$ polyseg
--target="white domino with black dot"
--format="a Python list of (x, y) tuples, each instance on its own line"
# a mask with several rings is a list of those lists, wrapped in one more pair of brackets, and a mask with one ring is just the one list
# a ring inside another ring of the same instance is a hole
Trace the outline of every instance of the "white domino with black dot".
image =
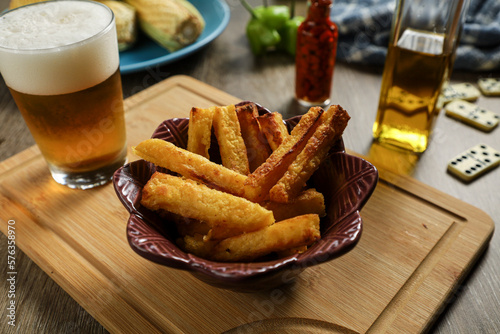
[(480, 78), (477, 83), (483, 95), (490, 96), (500, 96), (500, 78)]
[(461, 83), (457, 84), (454, 84), (444, 87), (440, 95), (441, 101), (445, 104), (454, 100), (459, 99), (467, 101), (475, 101), (481, 96), (481, 92), (473, 85), (470, 83)]
[(450, 160), (448, 164), (448, 171), (463, 180), (467, 182), (471, 181), (488, 171), (496, 167), (500, 164), (500, 152), (485, 144), (480, 144), (467, 150)]
[(499, 124), (500, 117), (498, 114), (469, 102), (461, 100), (456, 100), (451, 102), (445, 106), (445, 111), (446, 115), (460, 120), (464, 122), (477, 128), (487, 132), (492, 130), (494, 128)]
[(390, 107), (396, 108), (403, 112), (412, 113), (427, 108), (425, 101), (421, 98), (404, 90), (397, 86), (393, 86), (390, 90), (388, 97), (388, 103)]

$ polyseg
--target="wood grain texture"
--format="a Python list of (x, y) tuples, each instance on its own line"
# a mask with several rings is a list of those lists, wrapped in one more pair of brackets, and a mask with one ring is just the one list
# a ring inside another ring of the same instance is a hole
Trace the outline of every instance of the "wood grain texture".
[[(362, 239), (354, 250), (337, 260), (311, 268), (302, 273), (294, 284), (256, 294), (245, 294), (218, 290), (198, 281), (188, 273), (156, 265), (136, 255), (127, 244), (124, 232), (128, 214), (116, 197), (111, 185), (87, 191), (74, 191), (55, 183), (50, 177), (44, 161), (36, 149), (31, 149), (9, 159), (0, 166), (0, 210), (16, 221), (16, 243), (55, 281), (110, 332), (217, 333), (243, 326), (255, 320), (278, 318), (299, 318), (320, 321), (361, 333), (381, 331), (419, 333), (431, 324), (436, 314), (487, 245), (493, 229), (493, 222), (484, 212), (408, 177), (381, 170), (381, 181), (362, 213), (365, 224)], [(187, 116), (193, 102), (196, 106), (225, 105), (239, 100), (187, 76), (177, 76), (164, 81), (126, 101), (128, 146), (134, 146), (149, 136), (163, 119)], [(168, 100), (173, 106), (166, 112), (163, 106)], [(225, 307), (210, 308), (214, 302)], [(137, 158), (129, 154), (130, 161)], [(204, 297), (192, 299), (196, 294)]]
[[(420, 156), (385, 150), (371, 143), (371, 127), (375, 119), (382, 69), (339, 63), (336, 67), (332, 92), (332, 100), (346, 108), (353, 117), (344, 136), (346, 147), (356, 152), (369, 156), (378, 163), (398, 173), (407, 174), (422, 182), (483, 210), (498, 224), (500, 215), (499, 197), (500, 180), (498, 168), (470, 184), (466, 185), (446, 173), (447, 160), (481, 141), (500, 149), (500, 129), (486, 134), (455, 121), (441, 114), (436, 122), (436, 126), (428, 151)], [(129, 97), (173, 75), (186, 74), (196, 78), (233, 96), (258, 102), (274, 111), (278, 111), (288, 117), (302, 112), (293, 99), (293, 83), (294, 74), (293, 61), (285, 55), (270, 54), (258, 59), (251, 55), (244, 33), (245, 24), (249, 17), (236, 0), (227, 0), (231, 10), (231, 18), (228, 28), (212, 43), (195, 54), (173, 64), (152, 67), (142, 72), (122, 76), (124, 96)], [(10, 328), (1, 323), (0, 332), (11, 333), (26, 332), (49, 333), (77, 332), (86, 333), (106, 333), (105, 329), (31, 260), (19, 249), (16, 257), (18, 273), (17, 291), (18, 315), (16, 328)], [(436, 324), (429, 330), (434, 333), (500, 333), (500, 265), (500, 236), (495, 232), (485, 255), (481, 257), (464, 282), (460, 283), (443, 309), (438, 312)], [(28, 148), (34, 143), (3, 81), (0, 84), (0, 162)], [(481, 77), (500, 77), (500, 72), (471, 73), (465, 72), (455, 72), (452, 78), (454, 82), (474, 82)], [(500, 107), (500, 98), (481, 97), (477, 103), (489, 109), (498, 111)], [(7, 260), (7, 238), (0, 233), (0, 268), (5, 268)], [(0, 306), (4, 311), (8, 301), (4, 282), (0, 291)], [(168, 102), (161, 105), (167, 118), (170, 105), (175, 102)], [(298, 14), (304, 13), (304, 2), (298, 1)], [(7, 8), (8, 0), (0, 0), (0, 8)], [(9, 219), (4, 212), (0, 212), (1, 221)], [(322, 323), (308, 324), (312, 328), (321, 327)], [(261, 4), (260, 0), (250, 0), (251, 5)], [(270, 3), (285, 3), (285, 1), (270, 1)]]

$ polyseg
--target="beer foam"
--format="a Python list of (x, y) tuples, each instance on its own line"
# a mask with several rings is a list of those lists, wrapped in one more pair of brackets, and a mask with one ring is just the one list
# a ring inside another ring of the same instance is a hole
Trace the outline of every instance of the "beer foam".
[(103, 81), (116, 71), (119, 63), (116, 31), (112, 13), (107, 7), (95, 2), (66, 0), (37, 3), (10, 11), (0, 17), (0, 70), (8, 86), (23, 93), (42, 95), (51, 95), (68, 93), (91, 87)]
[(96, 34), (105, 28), (109, 23), (111, 19), (109, 14), (105, 8), (94, 6), (86, 2), (76, 2), (69, 6), (61, 6), (56, 2), (51, 2), (44, 6), (28, 6), (25, 10), (21, 10), (17, 13), (14, 11), (3, 16), (0, 26), (0, 46), (17, 49), (32, 50), (57, 47), (66, 45), (86, 39)]

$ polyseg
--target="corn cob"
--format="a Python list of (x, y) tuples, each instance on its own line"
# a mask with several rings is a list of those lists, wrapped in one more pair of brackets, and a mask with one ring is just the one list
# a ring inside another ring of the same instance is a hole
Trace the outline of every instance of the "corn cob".
[(172, 52), (180, 49), (194, 42), (199, 36), (203, 30), (205, 25), (205, 21), (199, 12), (192, 4), (185, 0), (126, 0), (124, 1), (133, 6), (137, 11), (139, 23), (141, 28), (146, 34), (160, 45)]
[(11, 0), (9, 4), (9, 9), (13, 9), (26, 5), (39, 2), (46, 1), (44, 0)]
[(109, 7), (113, 12), (115, 16), (115, 20), (119, 50), (122, 51), (129, 49), (135, 42), (137, 37), (137, 32), (136, 11), (134, 7), (126, 3), (121, 1), (111, 0), (102, 0), (97, 2), (99, 2)]

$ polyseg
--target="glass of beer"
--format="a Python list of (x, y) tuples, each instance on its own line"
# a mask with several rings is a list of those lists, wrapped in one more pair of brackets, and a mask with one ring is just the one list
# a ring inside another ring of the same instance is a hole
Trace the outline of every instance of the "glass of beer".
[(47, 163), (55, 181), (71, 188), (86, 189), (107, 183), (116, 169), (126, 162), (126, 139), (122, 89), (119, 68), (119, 57), (114, 14), (108, 7), (94, 1), (66, 0), (36, 3), (5, 12), (0, 18), (0, 71), (30, 131)]
[(377, 116), (373, 126), (373, 137), (381, 143), (392, 145), (418, 153), (425, 151), (428, 146), (430, 134), (437, 114), (436, 103), (443, 84), (448, 78), (452, 70), (456, 48), (458, 44), (466, 10), (468, 6), (468, 0), (398, 0), (394, 14), (391, 33), (383, 75)]

